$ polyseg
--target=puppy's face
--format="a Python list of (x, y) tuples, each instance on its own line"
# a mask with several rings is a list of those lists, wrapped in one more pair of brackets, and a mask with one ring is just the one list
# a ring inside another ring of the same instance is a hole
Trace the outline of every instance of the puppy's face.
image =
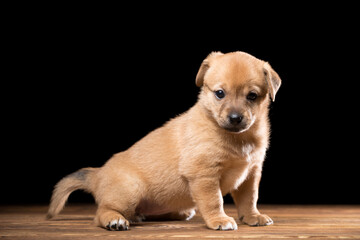
[(279, 77), (269, 64), (243, 52), (236, 52), (224, 54), (217, 52), (211, 54), (205, 59), (200, 68), (196, 78), (196, 84), (203, 87), (200, 97), (200, 101), (220, 127), (234, 133), (240, 133), (246, 131), (251, 127), (258, 117), (262, 117), (263, 113), (267, 113), (266, 109), (269, 103), (269, 95), (274, 101), (276, 93), (280, 86), (281, 82)]

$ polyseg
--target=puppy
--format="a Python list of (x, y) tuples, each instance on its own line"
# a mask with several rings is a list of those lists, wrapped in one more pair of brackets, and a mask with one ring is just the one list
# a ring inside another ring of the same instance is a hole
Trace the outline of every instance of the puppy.
[(268, 63), (243, 52), (234, 52), (226, 54), (214, 51), (202, 63), (196, 77), (196, 85), (201, 88), (198, 101), (191, 109), (150, 133), (127, 150), (116, 154), (100, 168), (84, 168), (63, 178), (55, 187), (47, 217), (52, 218), (60, 212), (71, 192), (80, 189), (90, 192), (94, 197), (98, 205), (95, 220), (97, 225), (110, 230), (128, 230), (130, 221), (138, 221), (148, 216), (158, 216), (188, 220), (195, 215), (195, 209), (199, 210), (208, 228), (220, 230), (237, 230), (237, 223), (233, 218), (226, 215), (223, 208), (223, 195), (231, 193), (237, 209), (239, 219), (244, 223), (253, 226), (269, 225), (273, 223), (270, 217), (259, 212), (257, 208), (258, 190), (262, 167), (269, 140), (269, 130), (268, 109), (270, 99), (274, 100), (281, 83), (279, 76)]

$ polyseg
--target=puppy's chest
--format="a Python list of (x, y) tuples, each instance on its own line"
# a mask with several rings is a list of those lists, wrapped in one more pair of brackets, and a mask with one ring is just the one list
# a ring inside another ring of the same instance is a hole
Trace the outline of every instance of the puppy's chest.
[(225, 161), (229, 159), (231, 162), (231, 164), (238, 162), (247, 163), (251, 163), (254, 159), (254, 158), (257, 154), (258, 150), (260, 150), (255, 147), (255, 143), (251, 142), (245, 142), (247, 143), (242, 142), (244, 143), (238, 145), (236, 144), (225, 144), (222, 146), (225, 151), (223, 152), (226, 152)]
[(241, 184), (247, 177), (249, 170), (248, 164), (244, 164), (235, 167), (226, 169), (223, 173), (220, 180), (220, 185), (223, 196), (224, 195), (228, 193), (232, 190), (237, 189)]
[(224, 195), (237, 188), (246, 180), (250, 171), (253, 166), (259, 163), (259, 153), (258, 149), (256, 149), (253, 144), (242, 144), (238, 149), (234, 148), (230, 150), (227, 159), (224, 159), (223, 166), (223, 170), (221, 175), (220, 184), (221, 190)]

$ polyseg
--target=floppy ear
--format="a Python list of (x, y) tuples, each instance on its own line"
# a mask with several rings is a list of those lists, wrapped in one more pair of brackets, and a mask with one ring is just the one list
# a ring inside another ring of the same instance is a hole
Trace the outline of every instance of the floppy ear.
[(199, 70), (198, 71), (197, 75), (196, 76), (196, 85), (197, 87), (201, 87), (203, 85), (205, 73), (206, 73), (210, 66), (208, 61), (205, 59), (202, 63)]
[(269, 63), (266, 62), (263, 67), (266, 81), (268, 85), (269, 91), (270, 96), (273, 102), (275, 101), (275, 96), (280, 87), (281, 83), (281, 80), (279, 76), (272, 68)]
[(204, 77), (207, 71), (210, 67), (210, 63), (212, 59), (216, 57), (216, 56), (223, 55), (223, 53), (219, 52), (211, 52), (207, 57), (202, 63), (199, 70), (198, 71), (196, 78), (196, 86), (200, 87), (202, 86), (204, 81)]

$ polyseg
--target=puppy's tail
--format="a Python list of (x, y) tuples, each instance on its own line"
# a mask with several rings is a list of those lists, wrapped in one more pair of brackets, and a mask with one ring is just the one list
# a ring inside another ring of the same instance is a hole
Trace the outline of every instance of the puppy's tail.
[(90, 179), (92, 179), (93, 175), (97, 172), (98, 168), (83, 168), (73, 173), (68, 175), (58, 182), (55, 187), (53, 192), (49, 209), (46, 218), (50, 219), (56, 216), (63, 208), (69, 196), (73, 191), (81, 189), (91, 193), (91, 184)]

